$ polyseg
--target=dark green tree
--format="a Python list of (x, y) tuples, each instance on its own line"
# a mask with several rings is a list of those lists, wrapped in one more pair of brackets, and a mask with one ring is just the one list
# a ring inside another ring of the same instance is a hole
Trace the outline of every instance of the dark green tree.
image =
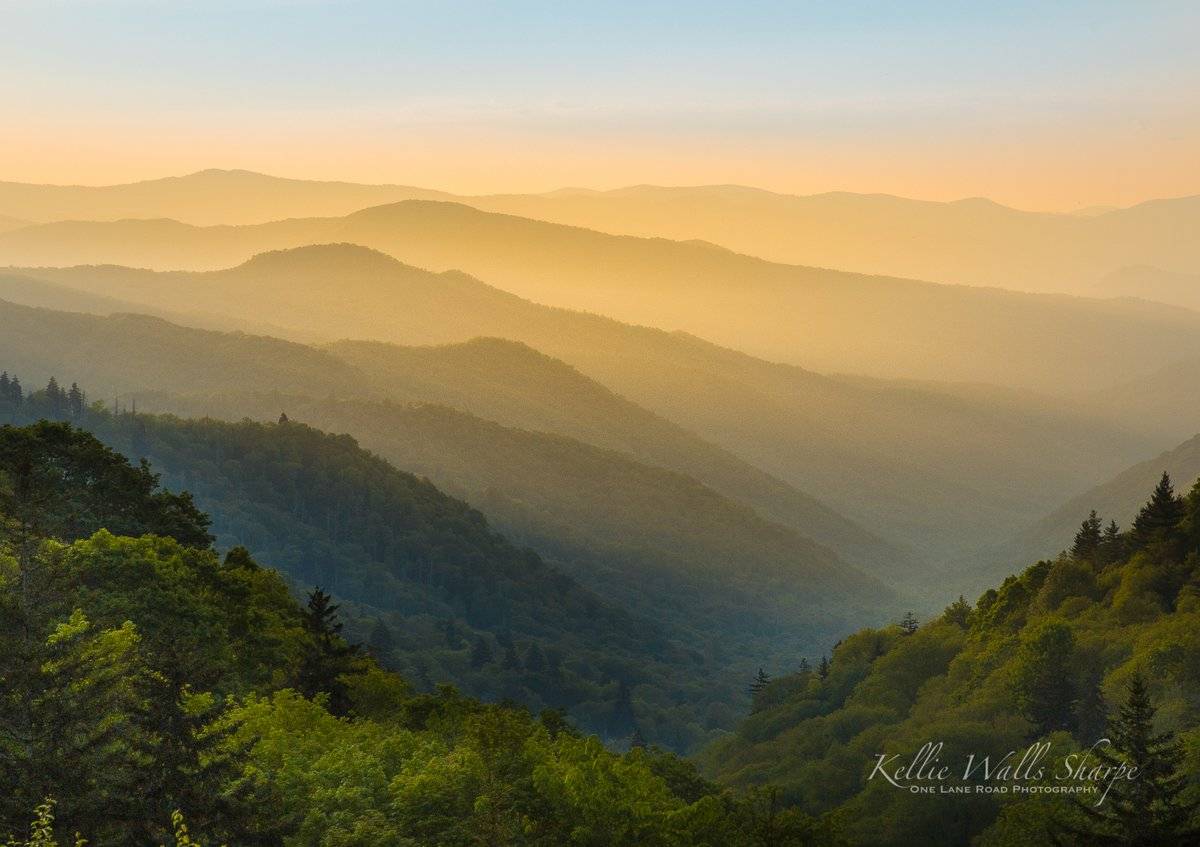
[(831, 666), (828, 658), (823, 655), (818, 667), (818, 675), (821, 680), (827, 679), (829, 675)]
[(1126, 542), (1115, 520), (1111, 520), (1104, 530), (1098, 552), (1099, 563), (1104, 566), (1117, 562), (1123, 559), (1125, 555)]
[(1102, 541), (1102, 522), (1099, 518), (1096, 511), (1092, 510), (1089, 515), (1082, 523), (1074, 538), (1071, 554), (1077, 560), (1090, 562), (1095, 560), (1099, 552)]
[(1091, 847), (1173, 847), (1200, 843), (1200, 827), (1195, 819), (1199, 801), (1182, 797), (1189, 778), (1181, 769), (1184, 756), (1181, 745), (1170, 732), (1156, 733), (1154, 727), (1155, 708), (1149, 696), (1145, 680), (1140, 673), (1135, 673), (1128, 683), (1126, 701), (1109, 723), (1110, 748), (1097, 748), (1096, 755), (1104, 765), (1115, 767), (1121, 764), (1138, 769), (1131, 779), (1116, 780), (1106, 801), (1098, 806), (1078, 800), (1073, 804), (1087, 824), (1081, 826), (1059, 822), (1054, 827), (1057, 844), (1076, 844)]
[(328, 695), (330, 712), (336, 715), (346, 715), (351, 706), (346, 677), (361, 671), (359, 646), (348, 643), (342, 636), (343, 625), (338, 616), (339, 605), (333, 603), (331, 596), (318, 587), (309, 594), (303, 617), (304, 624), (308, 639), (298, 674), (297, 689), (309, 698), (322, 693)]
[(915, 633), (919, 627), (919, 623), (912, 611), (908, 611), (902, 619), (899, 625), (906, 635), (911, 635)]
[(1015, 684), (1015, 697), (1020, 710), (1033, 726), (1035, 736), (1042, 736), (1058, 730), (1074, 730), (1076, 721), (1076, 694), (1072, 680), (1073, 664), (1075, 657), (1075, 642), (1070, 626), (1060, 621), (1045, 621), (1026, 635), (1018, 651)]
[(1169, 540), (1176, 530), (1185, 515), (1185, 505), (1182, 499), (1175, 494), (1172, 482), (1168, 473), (1164, 471), (1150, 499), (1143, 507), (1134, 521), (1131, 533), (1134, 541), (1139, 546)]

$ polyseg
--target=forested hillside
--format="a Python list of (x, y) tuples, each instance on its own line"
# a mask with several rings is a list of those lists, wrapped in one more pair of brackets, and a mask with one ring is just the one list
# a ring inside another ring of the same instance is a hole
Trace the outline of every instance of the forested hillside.
[[(325, 435), (302, 424), (236, 424), (106, 412), (86, 406), (74, 388), (58, 396), (53, 388), (27, 396), (13, 417), (17, 421), (44, 418), (74, 420), (126, 455), (151, 459), (169, 485), (188, 488), (214, 519), (213, 530), (222, 548), (244, 542), (301, 589), (317, 585), (351, 604), (355, 632), (378, 643), (382, 660), (404, 670), (427, 689), (439, 681), (455, 682), (476, 696), (510, 699), (537, 707), (564, 708), (591, 730), (619, 743), (626, 742), (642, 714), (643, 735), (682, 750), (736, 719), (743, 679), (723, 661), (699, 654), (684, 616), (671, 615), (668, 627), (626, 613), (587, 590), (529, 550), (518, 549), (493, 532), (479, 512), (360, 449), (350, 437)], [(809, 628), (798, 627), (791, 639), (811, 644), (834, 637), (830, 622), (815, 621)], [(668, 716), (649, 706), (666, 700), (682, 703)], [(614, 595), (612, 580), (595, 579)]]
[[(838, 811), (854, 843), (879, 845), (971, 843), (984, 847), (1052, 843), (1055, 835), (1065, 844), (1191, 844), (1198, 838), (1194, 814), (1200, 795), (1195, 776), (1200, 744), (1200, 504), (1200, 483), (1181, 498), (1164, 473), (1131, 524), (1121, 528), (1106, 514), (1086, 516), (1066, 554), (1033, 565), (971, 603), (960, 600), (929, 622), (860, 631), (837, 646), (828, 666), (810, 667), (760, 686), (752, 716), (702, 756), (704, 771), (735, 785), (780, 784), (785, 797), (810, 812)], [(902, 769), (925, 743), (944, 742), (941, 760), (958, 773), (969, 755), (990, 756), (993, 764), (1011, 750), (1013, 765), (1029, 743), (1050, 740), (1058, 751), (1042, 777), (1023, 784), (1049, 787), (1045, 793), (1013, 791), (1012, 771), (1000, 775), (1010, 792), (932, 798), (870, 775), (879, 754), (896, 754)], [(1141, 769), (1138, 781), (1116, 786), (1109, 806), (1087, 815), (1061, 791), (1064, 754), (1090, 749), (1103, 736), (1115, 741), (1107, 766), (1123, 760)]]
[[(897, 617), (904, 607), (893, 591), (855, 571), (830, 551), (763, 519), (688, 478), (564, 438), (509, 429), (443, 408), (307, 400), (277, 396), (206, 398), (202, 412), (233, 419), (246, 415), (275, 418), (281, 401), (294, 419), (286, 425), (191, 421), (141, 414), (115, 415), (68, 400), (51, 409), (40, 392), (9, 414), (21, 421), (41, 415), (78, 420), (128, 456), (151, 458), (169, 483), (194, 491), (216, 520), (219, 539), (246, 539), (302, 584), (318, 584), (368, 608), (362, 616), (419, 615), (425, 630), (405, 659), (422, 678), (454, 680), (475, 694), (567, 705), (596, 731), (621, 738), (630, 731), (628, 715), (613, 723), (622, 680), (633, 693), (647, 736), (678, 749), (688, 749), (708, 732), (733, 725), (744, 702), (743, 684), (759, 665), (781, 666), (797, 655), (816, 654), (861, 619)], [(353, 529), (357, 520), (391, 525), (389, 505), (411, 499), (412, 480), (364, 453), (347, 437), (323, 436), (297, 420), (335, 432), (358, 431), (366, 445), (398, 466), (425, 475), (483, 508), (509, 536), (543, 551), (558, 567), (618, 607), (665, 628), (644, 628), (634, 641), (607, 641), (626, 626), (615, 619), (586, 620), (594, 600), (561, 593), (554, 577), (526, 592), (486, 586), (452, 561), (446, 574), (435, 538), (411, 549), (386, 540), (367, 546), (375, 531)], [(613, 654), (582, 661), (576, 686), (522, 674), (530, 643), (512, 645), (512, 634), (539, 638), (542, 658), (553, 642), (570, 646), (596, 643)], [(493, 634), (484, 643), (496, 660), (482, 670), (470, 626)], [(193, 415), (186, 402), (160, 397), (155, 404)], [(468, 630), (458, 635), (444, 634), (450, 619)], [(358, 492), (364, 481), (390, 495)], [(414, 629), (395, 618), (390, 630)], [(695, 688), (702, 674), (708, 674), (707, 689)], [(549, 607), (529, 606), (537, 597)]]
[[(798, 845), (835, 843), (834, 823), (779, 809), (771, 795), (743, 798), (721, 791), (671, 755), (640, 746), (621, 756), (584, 736), (552, 709), (536, 717), (514, 705), (484, 705), (447, 687), (422, 695), (343, 637), (339, 607), (318, 590), (298, 606), (281, 578), (240, 545), (220, 557), (211, 549), (208, 518), (184, 495), (162, 490), (150, 468), (133, 466), (83, 431), (45, 421), (27, 428), (0, 427), (0, 642), (4, 658), (0, 707), (0, 830), (12, 844), (46, 847), (64, 840), (129, 847), (163, 843), (323, 847), (327, 845), (490, 844), (682, 847), (701, 844)], [(455, 525), (463, 544), (488, 543), (468, 519)], [(438, 520), (411, 501), (407, 514)], [(64, 401), (52, 390), (41, 398), (53, 405)]]

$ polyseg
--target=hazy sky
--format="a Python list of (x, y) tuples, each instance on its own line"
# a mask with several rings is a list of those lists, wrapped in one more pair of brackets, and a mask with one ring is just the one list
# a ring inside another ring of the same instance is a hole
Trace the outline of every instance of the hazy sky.
[(739, 2), (372, 2), (105, 0), (0, 0), (0, 180), (98, 183), (133, 180), (218, 167), (240, 167), (291, 176), (406, 183), (461, 192), (538, 191), (569, 185), (745, 183), (788, 192), (875, 191), (938, 199), (981, 195), (1026, 208), (1065, 209), (1200, 192), (1200, 4), (1193, 2)]

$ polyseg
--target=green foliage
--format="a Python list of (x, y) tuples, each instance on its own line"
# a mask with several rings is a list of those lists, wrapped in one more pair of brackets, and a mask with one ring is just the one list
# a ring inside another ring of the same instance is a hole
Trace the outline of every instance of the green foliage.
[[(1110, 524), (1093, 547), (1100, 521), (1088, 516), (1084, 548), (1054, 561), (1038, 562), (981, 596), (974, 609), (960, 598), (939, 619), (903, 636), (901, 627), (857, 632), (836, 648), (827, 678), (784, 678), (770, 687), (762, 708), (698, 757), (703, 775), (746, 788), (773, 784), (808, 814), (838, 816), (851, 842), (876, 845), (972, 843), (987, 847), (1049, 843), (1048, 826), (1057, 819), (1064, 834), (1081, 831), (1079, 845), (1110, 843), (1090, 835), (1123, 832), (1116, 844), (1191, 844), (1179, 833), (1197, 825), (1193, 801), (1200, 799), (1196, 740), (1200, 735), (1200, 538), (1200, 484), (1185, 499), (1174, 498), (1165, 479), (1148, 502), (1140, 528), (1124, 534)], [(968, 754), (996, 759), (1039, 738), (1051, 738), (1060, 753), (1091, 748), (1105, 729), (1106, 703), (1127, 701), (1110, 726), (1116, 760), (1146, 762), (1148, 781), (1131, 783), (1099, 820), (1059, 796), (977, 796), (946, 798), (917, 797), (878, 780), (867, 781), (868, 763), (882, 752), (911, 757), (926, 741), (944, 741), (943, 762), (964, 762)], [(1123, 697), (1139, 670), (1146, 672), (1145, 686)], [(1170, 740), (1171, 732), (1189, 745), (1181, 749)]]

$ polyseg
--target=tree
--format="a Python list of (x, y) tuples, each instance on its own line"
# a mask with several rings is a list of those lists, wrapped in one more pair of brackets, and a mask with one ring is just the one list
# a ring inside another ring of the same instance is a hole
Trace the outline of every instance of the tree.
[(492, 651), (487, 640), (482, 636), (476, 636), (471, 649), (470, 663), (472, 668), (478, 669), (492, 662), (494, 658)]
[(333, 603), (331, 596), (317, 586), (310, 594), (302, 617), (308, 638), (298, 675), (297, 688), (308, 698), (322, 693), (328, 695), (330, 712), (338, 716), (347, 714), (350, 709), (349, 689), (345, 676), (361, 672), (359, 645), (349, 644), (341, 635), (343, 626), (338, 617), (339, 606)]
[(79, 388), (77, 384), (73, 382), (66, 396), (68, 415), (74, 420), (81, 418), (86, 407), (86, 399), (83, 393)]
[(958, 599), (947, 607), (944, 611), (943, 616), (946, 621), (965, 629), (969, 626), (972, 612), (972, 607), (970, 603), (966, 601), (964, 596), (960, 595)]
[(1057, 822), (1056, 843), (1071, 843), (1099, 847), (1134, 845), (1141, 847), (1174, 847), (1178, 845), (1200, 843), (1200, 828), (1194, 820), (1200, 801), (1183, 799), (1189, 776), (1181, 770), (1184, 757), (1182, 747), (1171, 732), (1154, 733), (1154, 718), (1156, 711), (1149, 696), (1144, 677), (1138, 672), (1128, 681), (1126, 701), (1109, 725), (1110, 748), (1097, 748), (1095, 754), (1102, 764), (1113, 767), (1123, 764), (1137, 771), (1130, 779), (1115, 780), (1107, 801), (1098, 806), (1078, 801), (1073, 804), (1087, 823), (1083, 826)]
[(1168, 540), (1175, 531), (1185, 514), (1185, 505), (1182, 499), (1175, 494), (1172, 482), (1168, 473), (1164, 471), (1150, 499), (1143, 507), (1134, 521), (1132, 529), (1133, 540), (1141, 547), (1152, 543)]
[(823, 655), (818, 666), (818, 675), (821, 680), (824, 680), (828, 678), (830, 672), (831, 666), (829, 659)]
[(899, 624), (903, 632), (907, 635), (912, 635), (919, 629), (919, 623), (912, 611), (908, 611)]
[(1035, 735), (1040, 736), (1059, 730), (1072, 730), (1075, 726), (1076, 695), (1071, 678), (1075, 649), (1074, 635), (1068, 625), (1060, 621), (1049, 620), (1044, 622), (1025, 635), (1018, 651), (1015, 675), (1015, 699), (1024, 716), (1033, 724)]
[(1106, 566), (1121, 560), (1125, 553), (1125, 541), (1115, 520), (1110, 520), (1109, 524), (1105, 527), (1098, 552), (1100, 564)]
[(751, 697), (756, 697), (766, 689), (771, 680), (771, 676), (760, 667), (752, 681), (748, 687), (748, 691)]
[(1102, 523), (1095, 510), (1092, 510), (1087, 518), (1082, 523), (1075, 537), (1071, 551), (1071, 555), (1078, 560), (1091, 562), (1097, 557), (1102, 541)]

